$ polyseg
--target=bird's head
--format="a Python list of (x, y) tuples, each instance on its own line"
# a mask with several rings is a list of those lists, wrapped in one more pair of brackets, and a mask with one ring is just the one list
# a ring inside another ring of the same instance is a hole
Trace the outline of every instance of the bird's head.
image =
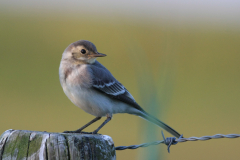
[(80, 40), (78, 41), (73, 43), (68, 46), (65, 50), (62, 57), (62, 60), (65, 60), (70, 61), (77, 64), (89, 64), (94, 63), (97, 57), (103, 57), (107, 55), (98, 52), (96, 47), (92, 42), (85, 40)]

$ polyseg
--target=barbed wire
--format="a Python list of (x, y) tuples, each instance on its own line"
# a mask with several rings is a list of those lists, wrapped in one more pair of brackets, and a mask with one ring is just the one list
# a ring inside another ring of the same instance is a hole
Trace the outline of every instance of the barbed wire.
[(115, 150), (119, 150), (132, 149), (136, 149), (142, 147), (147, 147), (151, 145), (157, 145), (162, 143), (167, 145), (168, 147), (168, 151), (170, 154), (170, 146), (173, 145), (177, 144), (179, 142), (196, 141), (203, 141), (212, 139), (229, 138), (239, 138), (240, 136), (240, 134), (227, 134), (229, 135), (218, 134), (211, 136), (194, 137), (186, 138), (182, 138), (183, 135), (181, 135), (177, 140), (176, 137), (169, 137), (165, 139), (163, 132), (162, 131), (162, 135), (164, 140), (147, 143), (145, 143), (138, 145), (122, 146), (115, 147)]

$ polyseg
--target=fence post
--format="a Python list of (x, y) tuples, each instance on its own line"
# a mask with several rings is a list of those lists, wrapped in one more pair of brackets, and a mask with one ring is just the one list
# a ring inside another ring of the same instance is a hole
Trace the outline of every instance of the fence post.
[(22, 130), (6, 130), (0, 137), (0, 160), (16, 159), (27, 160), (74, 160), (78, 159), (83, 160), (89, 159), (98, 160), (116, 160), (116, 154), (114, 144), (110, 136), (104, 135), (80, 134), (51, 133), (45, 132), (32, 131)]

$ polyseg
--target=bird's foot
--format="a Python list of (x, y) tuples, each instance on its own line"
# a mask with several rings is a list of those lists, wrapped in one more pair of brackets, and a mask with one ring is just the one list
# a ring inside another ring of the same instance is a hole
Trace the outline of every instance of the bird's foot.
[(73, 133), (86, 134), (99, 134), (95, 131), (91, 132), (86, 132), (75, 130), (77, 131), (65, 131), (62, 133)]
[(98, 131), (96, 130), (91, 133), (93, 134), (97, 134)]
[(81, 132), (81, 134), (93, 134), (93, 132)]
[(95, 131), (91, 132), (81, 132), (81, 134), (97, 134), (102, 135), (100, 134)]
[(81, 132), (73, 131), (65, 131), (62, 133), (79, 133)]

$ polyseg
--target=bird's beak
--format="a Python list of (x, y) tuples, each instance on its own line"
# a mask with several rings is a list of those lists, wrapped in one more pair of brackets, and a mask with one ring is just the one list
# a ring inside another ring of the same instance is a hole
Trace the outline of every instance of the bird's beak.
[(103, 57), (108, 56), (106, 54), (95, 52), (97, 53), (93, 53), (92, 56), (93, 57)]

